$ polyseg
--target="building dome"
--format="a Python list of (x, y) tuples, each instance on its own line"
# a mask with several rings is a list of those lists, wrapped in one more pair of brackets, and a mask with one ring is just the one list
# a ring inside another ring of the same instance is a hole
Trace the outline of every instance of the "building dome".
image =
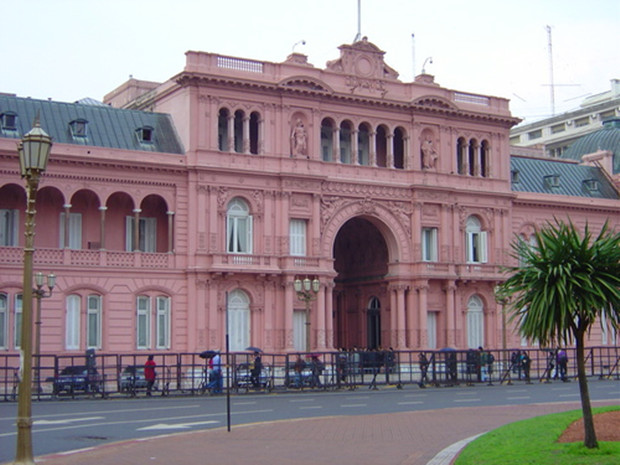
[(603, 122), (603, 127), (599, 130), (584, 136), (578, 139), (562, 154), (561, 158), (581, 161), (582, 156), (588, 154), (603, 150), (609, 151), (613, 153), (613, 174), (620, 173), (620, 118), (613, 118)]

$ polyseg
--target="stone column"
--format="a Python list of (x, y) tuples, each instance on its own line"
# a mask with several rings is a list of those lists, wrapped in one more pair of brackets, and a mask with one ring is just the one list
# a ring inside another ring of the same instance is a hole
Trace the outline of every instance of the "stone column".
[(392, 133), (388, 133), (390, 134), (386, 134), (387, 144), (386, 168), (394, 168), (394, 146), (393, 148), (394, 141), (394, 137)]
[(428, 311), (427, 306), (427, 301), (428, 283), (424, 282), (418, 286), (419, 310), (419, 342), (421, 348), (427, 348), (428, 344), (427, 325), (427, 315)]
[(64, 239), (63, 237), (64, 244), (64, 248), (67, 249), (69, 248), (70, 232), (70, 210), (72, 206), (71, 204), (64, 204), (63, 206), (65, 215), (64, 220)]
[(167, 253), (173, 253), (174, 251), (174, 218), (175, 212), (171, 211), (167, 211), (168, 221), (168, 243), (167, 247), (168, 247)]
[(445, 321), (446, 326), (445, 343), (447, 347), (456, 347), (456, 329), (455, 300), (456, 284), (454, 280), (448, 280), (445, 285), (444, 289), (446, 296), (446, 317)]
[(359, 134), (359, 130), (354, 128), (351, 132), (351, 165), (359, 165), (359, 139), (358, 141)]
[(376, 131), (372, 131), (369, 135), (369, 166), (373, 167), (377, 167), (376, 152)]
[(105, 214), (106, 216), (107, 207), (105, 206), (101, 206), (99, 207), (100, 215), (100, 242), (99, 249), (105, 249)]
[(141, 209), (134, 209), (133, 211), (134, 215), (133, 222), (134, 226), (133, 237), (133, 251), (140, 251), (139, 242), (139, 224)]
[(243, 134), (242, 149), (243, 153), (250, 154), (250, 119), (249, 115), (244, 115), (242, 122), (243, 127), (242, 130)]

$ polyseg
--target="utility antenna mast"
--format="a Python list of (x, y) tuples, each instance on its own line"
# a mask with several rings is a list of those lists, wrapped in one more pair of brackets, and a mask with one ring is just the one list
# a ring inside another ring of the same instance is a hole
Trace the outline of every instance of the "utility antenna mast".
[(555, 117), (555, 94), (554, 71), (553, 64), (552, 41), (552, 35), (551, 28), (548, 24), (546, 27), (548, 38), (548, 43), (549, 65), (549, 75), (550, 79), (549, 83), (550, 89), (551, 115)]
[(359, 41), (360, 39), (361, 41), (361, 0), (358, 0), (357, 5), (358, 3), (358, 28), (357, 33), (354, 39), (354, 43)]
[(413, 76), (413, 80), (415, 80), (416, 72), (415, 53), (415, 38), (414, 33), (411, 34), (412, 44), (412, 66)]

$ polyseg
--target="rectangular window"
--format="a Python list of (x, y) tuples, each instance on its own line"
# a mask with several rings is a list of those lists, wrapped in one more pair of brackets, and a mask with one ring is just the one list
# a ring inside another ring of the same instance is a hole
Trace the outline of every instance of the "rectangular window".
[(429, 349), (436, 349), (437, 345), (437, 312), (427, 312), (427, 333), (428, 343), (427, 345)]
[(18, 246), (19, 217), (19, 210), (15, 209), (0, 209), (0, 246)]
[(95, 348), (97, 349), (101, 347), (101, 318), (102, 314), (101, 309), (102, 305), (101, 304), (102, 298), (98, 295), (90, 295), (88, 298), (87, 321), (87, 348)]
[(144, 252), (152, 253), (156, 252), (157, 236), (156, 237), (157, 223), (157, 218), (139, 218), (138, 247), (135, 247), (134, 240), (134, 217), (130, 216), (126, 216), (126, 251), (131, 251), (138, 250)]
[(587, 116), (575, 120), (575, 127), (582, 127), (586, 126), (590, 124), (590, 120), (589, 116)]
[(228, 232), (227, 249), (229, 253), (237, 253), (252, 254), (252, 217), (250, 216), (241, 217), (235, 216), (228, 216)]
[(306, 333), (305, 329), (306, 325), (306, 315), (305, 310), (295, 310), (293, 313), (293, 344), (296, 351), (302, 352), (306, 352)]
[(299, 219), (291, 219), (289, 227), (290, 255), (297, 256), (306, 256), (306, 245), (307, 221)]
[(6, 294), (0, 294), (0, 349), (7, 349), (7, 332), (8, 310), (8, 298)]
[(137, 349), (146, 349), (150, 348), (150, 298), (147, 296), (138, 296), (137, 301), (137, 322), (136, 327)]
[(438, 228), (422, 228), (422, 260), (425, 261), (436, 262), (438, 259), (438, 246), (437, 242), (438, 234)]
[(467, 263), (487, 263), (487, 231), (481, 231), (479, 232), (467, 232), (467, 242), (466, 246), (467, 252)]
[(528, 133), (527, 135), (529, 140), (537, 139), (542, 137), (542, 129), (539, 129)]
[(558, 124), (551, 127), (551, 133), (554, 134), (565, 131), (565, 123), (560, 123), (562, 124)]
[(67, 350), (78, 350), (80, 347), (79, 343), (80, 333), (80, 314), (81, 298), (77, 295), (68, 295), (66, 302), (66, 341), (65, 345)]
[(21, 339), (22, 317), (22, 294), (15, 295), (15, 303), (14, 310), (15, 314), (14, 323), (14, 341), (15, 349), (21, 349)]
[(170, 297), (160, 296), (156, 299), (157, 305), (157, 349), (168, 349), (170, 346)]
[[(78, 250), (82, 248), (82, 213), (69, 213), (68, 236), (68, 243), (67, 248), (75, 250)], [(66, 224), (66, 216), (65, 212), (60, 212), (60, 222), (59, 245), (60, 248), (65, 248), (65, 240), (66, 236), (65, 232)]]

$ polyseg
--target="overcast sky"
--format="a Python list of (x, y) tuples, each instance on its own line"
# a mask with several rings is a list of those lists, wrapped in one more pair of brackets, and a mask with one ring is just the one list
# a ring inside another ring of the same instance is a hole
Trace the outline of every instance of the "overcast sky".
[[(0, 92), (13, 93), (19, 96), (71, 102), (88, 96), (102, 101), (104, 95), (126, 81), (131, 74), (137, 79), (163, 81), (183, 70), (186, 50), (197, 50), (273, 62), (282, 62), (294, 50), (305, 54), (314, 66), (324, 68), (326, 61), (339, 58), (338, 46), (352, 43), (358, 31), (357, 0), (0, 0)], [(361, 0), (361, 34), (387, 53), (384, 61), (398, 72), (402, 81), (411, 82), (414, 69), (418, 75), (427, 58), (426, 70), (442, 87), (509, 98), (513, 115), (532, 121), (551, 115), (550, 66), (547, 26), (551, 26), (556, 114), (577, 107), (584, 96), (609, 91), (611, 78), (620, 78), (620, 0), (516, 0)]]

